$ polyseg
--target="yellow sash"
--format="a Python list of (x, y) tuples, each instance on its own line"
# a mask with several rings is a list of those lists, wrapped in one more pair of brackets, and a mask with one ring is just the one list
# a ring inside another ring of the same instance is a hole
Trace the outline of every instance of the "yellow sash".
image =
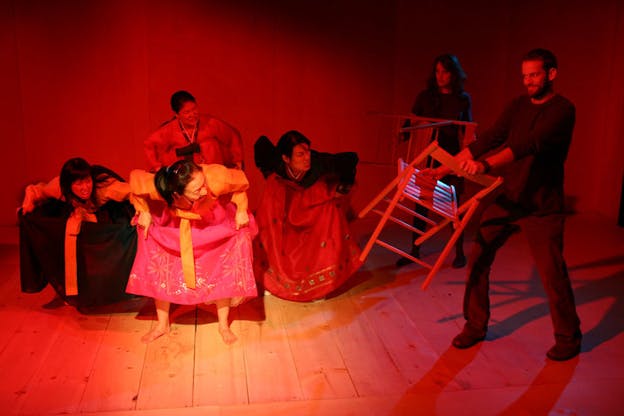
[(65, 234), (64, 254), (65, 262), (65, 292), (67, 296), (78, 295), (77, 272), (77, 260), (76, 256), (77, 248), (77, 237), (81, 229), (82, 221), (97, 222), (97, 219), (95, 215), (82, 208), (75, 208), (66, 223)]
[(192, 240), (190, 220), (202, 219), (200, 215), (192, 212), (175, 209), (174, 214), (180, 218), (180, 249), (183, 274), (186, 286), (191, 289), (195, 289), (196, 285), (195, 267)]

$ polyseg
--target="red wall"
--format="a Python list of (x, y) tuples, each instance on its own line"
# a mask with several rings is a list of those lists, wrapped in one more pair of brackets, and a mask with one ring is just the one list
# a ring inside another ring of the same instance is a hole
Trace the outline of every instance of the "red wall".
[(253, 141), (263, 133), (275, 140), (285, 130), (298, 129), (312, 139), (314, 148), (326, 151), (358, 150), (362, 161), (356, 203), (367, 202), (392, 172), (390, 122), (372, 112), (405, 113), (424, 84), (432, 59), (441, 52), (457, 53), (469, 76), (467, 88), (473, 97), (475, 118), (483, 127), (492, 123), (506, 101), (522, 91), (519, 64), (521, 54), (536, 46), (552, 48), (561, 60), (557, 89), (577, 104), (577, 126), (568, 164), (567, 191), (576, 200), (578, 210), (595, 212), (616, 219), (624, 167), (624, 140), (620, 139), (624, 117), (624, 9), (618, 0), (600, 0), (589, 3), (573, 1), (477, 2), (396, 0), (392, 1), (321, 0), (313, 1), (122, 1), (9, 1), (0, 2), (0, 139), (5, 150), (6, 191), (0, 198), (0, 224), (12, 224), (26, 184), (56, 176), (65, 159), (79, 155), (94, 163), (103, 164), (126, 176), (132, 168), (145, 167), (142, 140), (170, 115), (168, 100), (173, 91), (186, 88), (197, 97), (201, 110), (218, 116), (239, 128), (243, 135), (252, 208), (257, 201), (264, 182), (253, 165)]

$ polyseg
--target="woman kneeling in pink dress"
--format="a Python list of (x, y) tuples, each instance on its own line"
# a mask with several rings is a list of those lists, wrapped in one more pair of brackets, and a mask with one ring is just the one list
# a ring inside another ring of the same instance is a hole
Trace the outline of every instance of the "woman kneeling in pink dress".
[(230, 329), (228, 320), (229, 308), (240, 304), (244, 299), (257, 296), (252, 264), (252, 239), (258, 232), (253, 218), (248, 213), (246, 191), (249, 183), (242, 170), (229, 169), (221, 165), (196, 165), (193, 161), (181, 160), (168, 167), (161, 168), (155, 175), (141, 170), (134, 170), (130, 176), (131, 200), (137, 211), (137, 225), (144, 231), (139, 238), (137, 253), (127, 286), (127, 292), (154, 298), (157, 314), (157, 325), (141, 339), (146, 344), (169, 332), (169, 311), (170, 303), (190, 305), (204, 303), (215, 303), (217, 308), (219, 331), (225, 343), (230, 344), (236, 341), (237, 337)]

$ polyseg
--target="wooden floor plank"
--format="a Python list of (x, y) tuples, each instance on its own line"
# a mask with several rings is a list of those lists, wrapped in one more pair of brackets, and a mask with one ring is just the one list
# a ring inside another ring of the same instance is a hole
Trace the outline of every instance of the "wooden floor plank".
[(136, 312), (112, 314), (109, 324), (103, 336), (101, 346), (99, 350), (86, 388), (80, 404), (80, 411), (89, 412), (134, 409), (136, 406), (142, 372), (145, 359), (147, 346), (140, 341), (141, 336), (148, 331), (151, 325), (151, 321), (136, 319)]
[[(451, 347), (452, 338), (461, 330), (464, 321), (460, 310), (452, 310), (457, 298), (463, 290), (463, 285), (453, 284), (462, 281), (457, 275), (450, 277), (447, 270), (440, 274), (445, 276), (440, 276), (424, 292), (420, 288), (420, 284), (399, 284), (391, 289), (392, 295), (400, 305), (404, 315), (408, 316), (423, 337), (421, 345), (429, 345), (439, 358), (428, 363), (429, 369), (412, 383), (409, 390), (413, 394), (421, 394), (423, 389), (428, 390), (434, 384), (450, 390), (491, 387), (492, 384), (507, 383), (514, 378), (508, 369), (503, 371), (498, 364), (492, 366), (492, 361), (483, 355), (489, 352), (487, 341), (474, 350), (467, 351), (459, 350)], [(461, 291), (457, 288), (461, 285)]]
[(265, 321), (241, 321), (241, 340), (245, 345), (245, 362), (247, 377), (249, 401), (253, 403), (279, 401), (301, 400), (304, 396), (302, 390), (285, 328), (278, 309), (278, 304), (283, 301), (272, 296), (265, 296), (254, 302), (255, 306), (263, 308)]
[(4, 245), (0, 249), (5, 251), (0, 260), (0, 269), (3, 275), (0, 281), (0, 318), (3, 323), (3, 331), (0, 331), (0, 355), (12, 339), (15, 333), (27, 327), (32, 317), (33, 312), (37, 313), (42, 311), (42, 305), (47, 303), (55, 297), (55, 293), (52, 288), (48, 286), (38, 293), (23, 293), (20, 291), (19, 272), (19, 266), (16, 261), (18, 254), (15, 246), (8, 246)]
[(327, 306), (326, 304), (335, 300), (328, 300), (310, 303), (289, 302), (285, 301), (279, 302), (277, 310), (281, 312), (299, 379), (301, 384), (304, 399), (328, 399), (352, 397), (356, 397), (357, 393), (343, 359), (337, 348), (331, 329), (327, 324), (323, 312)]
[(375, 330), (366, 319), (364, 319), (359, 308), (355, 307), (349, 296), (342, 296), (326, 303), (323, 312), (326, 324), (333, 334), (337, 347), (348, 370), (354, 386), (359, 397), (383, 395), (402, 391), (409, 384), (395, 365)]
[(218, 325), (215, 307), (212, 305), (208, 307), (203, 307), (198, 310), (198, 324), (196, 336), (195, 357), (194, 398), (194, 405), (199, 406), (248, 403), (244, 353), (245, 345), (240, 338), (240, 322), (238, 308), (232, 308), (230, 312), (231, 329), (239, 338), (233, 345), (225, 345), (218, 331)]
[(110, 319), (110, 315), (102, 316), (92, 316), (80, 315), (72, 308), (67, 308), (67, 313), (63, 318), (58, 328), (59, 335), (51, 346), (43, 364), (39, 368), (32, 380), (24, 399), (24, 403), (20, 411), (26, 414), (66, 413), (72, 413), (77, 411), (88, 382), (104, 334)]
[(196, 306), (178, 306), (171, 312), (171, 329), (170, 333), (159, 338), (148, 344), (142, 373), (137, 401), (137, 409), (173, 408), (192, 406), (193, 402), (193, 383), (195, 352)]
[[(65, 310), (50, 310), (32, 309), (23, 321), (23, 326), (15, 331), (0, 355), (0, 371), (3, 375), (4, 382), (0, 384), (0, 409), (6, 409), (16, 413), (25, 403), (26, 397), (33, 385), (35, 376), (48, 359), (52, 348), (58, 338), (63, 336), (62, 327), (62, 322), (66, 315)], [(8, 320), (12, 309), (5, 309), (4, 319)]]
[(431, 366), (438, 359), (438, 355), (429, 344), (427, 340), (418, 330), (415, 323), (406, 316), (399, 304), (391, 295), (391, 289), (380, 291), (369, 297), (362, 297), (355, 302), (363, 314), (369, 321), (379, 337), (395, 365), (401, 372), (410, 385), (421, 379)]

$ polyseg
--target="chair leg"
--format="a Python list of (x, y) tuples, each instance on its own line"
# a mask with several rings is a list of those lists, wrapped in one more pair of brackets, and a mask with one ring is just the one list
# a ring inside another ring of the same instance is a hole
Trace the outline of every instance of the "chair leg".
[(371, 250), (373, 245), (377, 240), (383, 228), (387, 222), (392, 212), (396, 206), (406, 186), (409, 179), (410, 175), (404, 175), (401, 179), (398, 186), (397, 190), (394, 196), (390, 202), (377, 226), (368, 241), (365, 247), (362, 251), (359, 258), (360, 261), (364, 262)]
[(454, 247), (459, 237), (464, 230), (467, 224), (478, 206), (478, 202), (473, 201), (467, 211), (462, 218), (458, 226), (454, 231), (450, 239), (447, 243), (421, 286), (421, 290), (425, 290), (431, 282), (431, 281), (442, 265), (447, 256)]

